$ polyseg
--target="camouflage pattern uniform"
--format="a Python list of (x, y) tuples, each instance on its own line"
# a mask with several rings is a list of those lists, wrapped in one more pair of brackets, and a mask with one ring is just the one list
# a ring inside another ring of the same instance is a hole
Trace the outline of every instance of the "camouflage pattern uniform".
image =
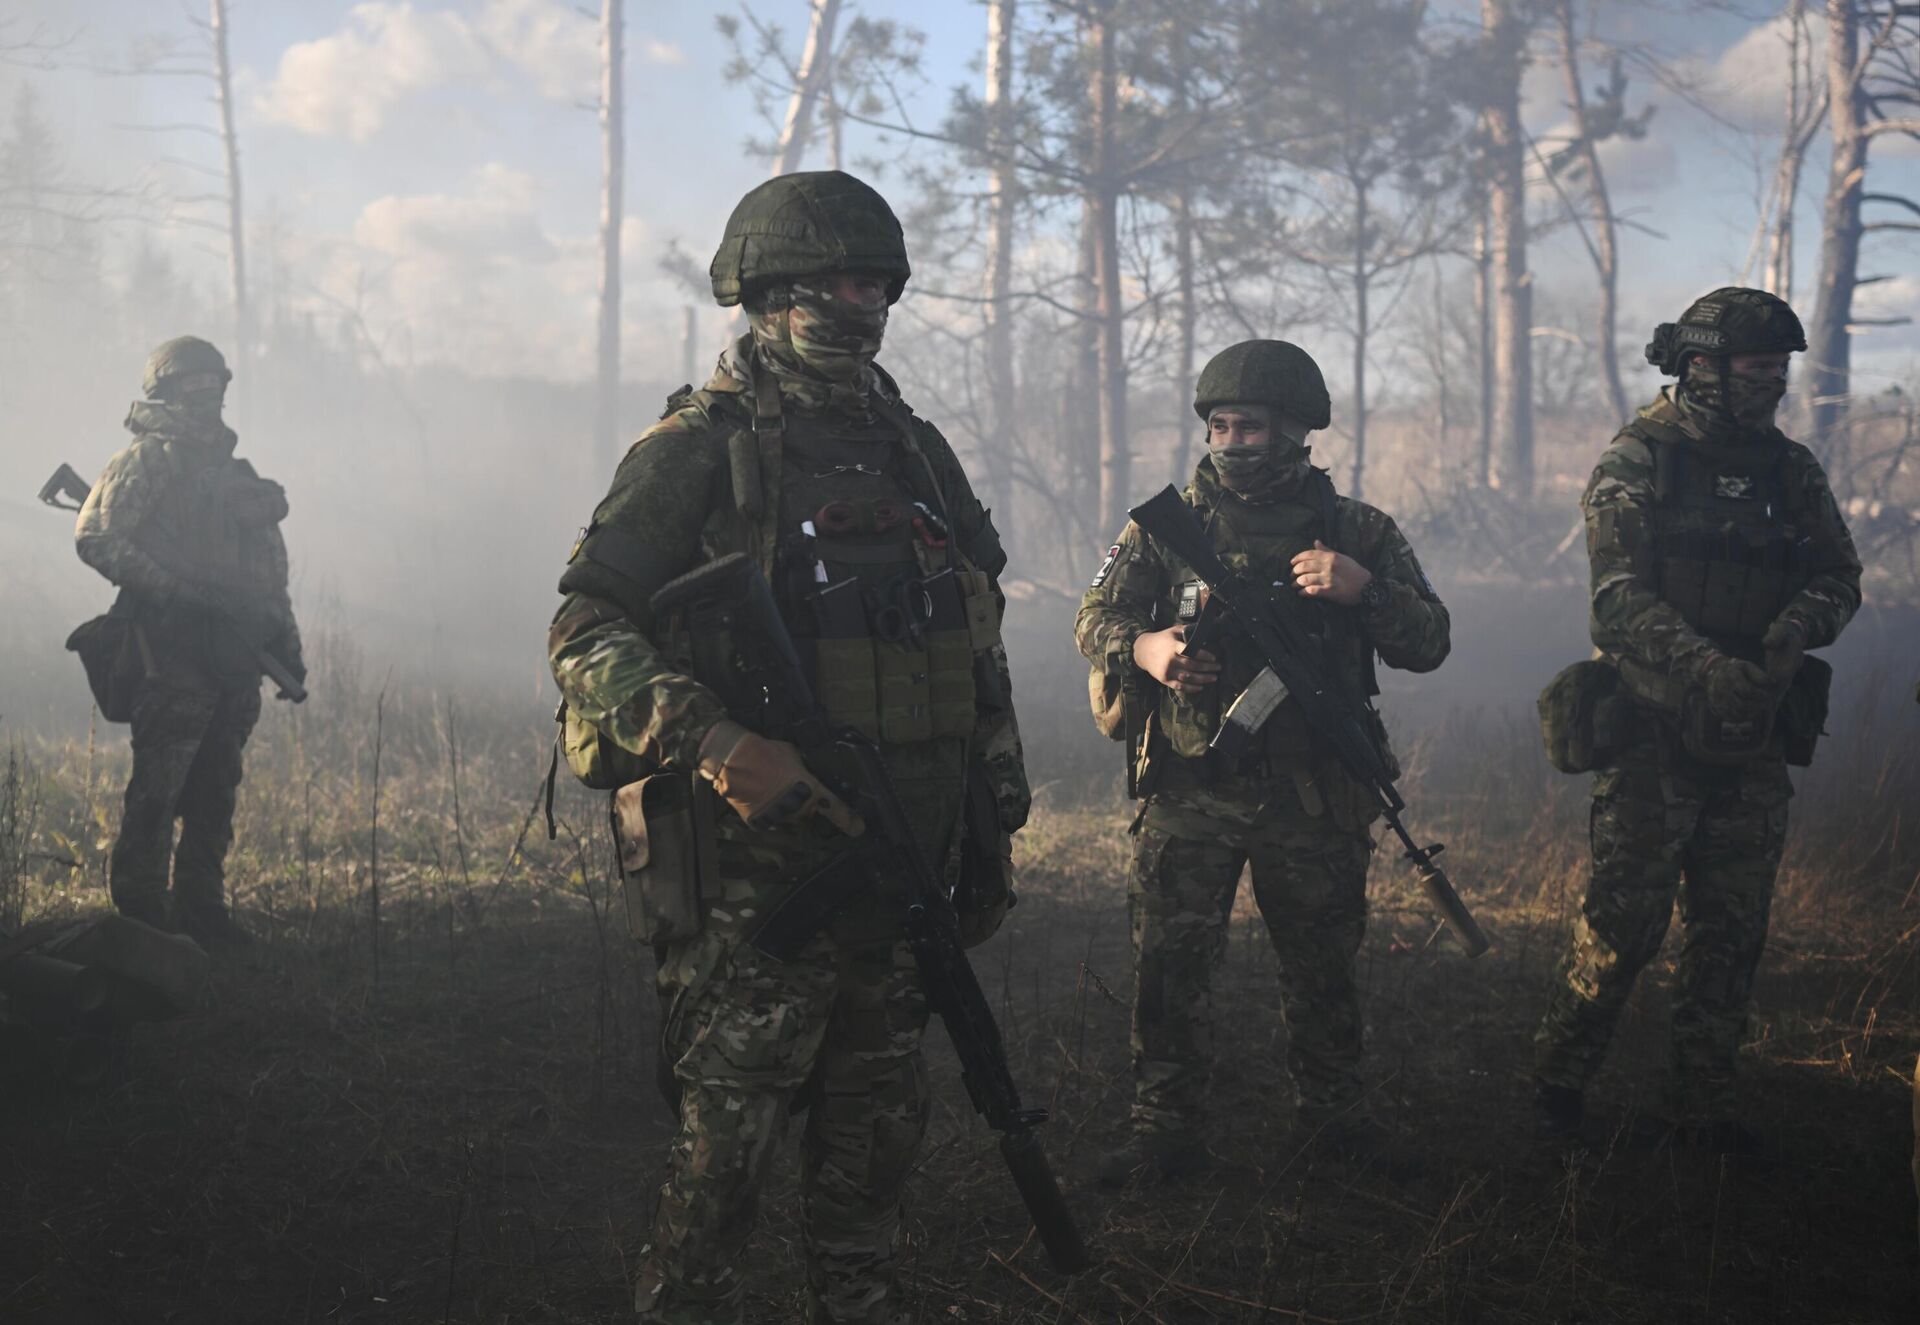
[[(888, 1321), (904, 1184), (926, 1125), (929, 1086), (919, 1047), (929, 1012), (901, 927), (904, 895), (889, 888), (859, 904), (783, 962), (742, 941), (747, 927), (793, 878), (809, 876), (844, 850), (847, 841), (815, 820), (750, 828), (723, 807), (717, 816), (717, 879), (700, 879), (698, 932), (654, 943), (663, 1008), (662, 1055), (678, 1094), (679, 1126), (639, 1271), (635, 1305), (644, 1320), (683, 1323), (741, 1320), (747, 1242), (765, 1177), (792, 1110), (805, 1106), (802, 1194), (810, 1321)], [(909, 415), (890, 378), (869, 363), (879, 335), (847, 336), (828, 295), (797, 278), (750, 299), (753, 331), (730, 348), (704, 387), (674, 396), (666, 416), (629, 449), (561, 583), (567, 595), (549, 631), (551, 668), (573, 711), (648, 769), (693, 770), (704, 735), (726, 714), (716, 694), (690, 676), (686, 642), (648, 610), (650, 593), (671, 578), (734, 550), (765, 556), (782, 610), (802, 621), (816, 557), (834, 583), (856, 577), (873, 592), (948, 564), (939, 526), (995, 596), (1004, 553), (952, 450), (935, 427)], [(923, 706), (879, 700), (878, 737), (922, 850), (953, 877), (963, 785), (969, 762), (986, 766), (1005, 832), (1024, 823), (1029, 802), (1003, 651), (997, 644), (976, 660), (999, 684), (961, 692), (965, 709), (930, 721)], [(842, 251), (788, 267), (906, 272), (897, 226), (863, 251), (855, 223), (886, 208), (875, 193), (838, 171), (782, 177), (747, 195), (728, 233), (754, 208), (807, 202), (807, 226), (839, 225)], [(731, 462), (747, 437), (756, 441), (768, 511), (758, 520), (744, 510)], [(822, 652), (817, 679), (824, 703), (874, 701), (874, 688), (851, 687)], [(843, 513), (850, 526), (807, 545), (793, 541), (802, 521)], [(715, 261), (715, 293), (736, 302), (741, 284), (723, 287), (728, 248)], [(886, 512), (916, 511), (915, 501), (940, 514), (889, 525)], [(864, 658), (882, 657), (891, 645), (861, 641)]]
[[(166, 922), (169, 862), (172, 856), (174, 924), (201, 938), (230, 932), (223, 879), (245, 746), (261, 707), (255, 647), (269, 647), (303, 678), (299, 636), (288, 593), (288, 556), (279, 525), (289, 510), (283, 491), (234, 454), (237, 438), (217, 417), (159, 398), (134, 402), (125, 424), (136, 440), (112, 458), (77, 517), (76, 541), (80, 557), (121, 589), (110, 615), (132, 622), (145, 675), (135, 695), (131, 719), (133, 764), (109, 875), (113, 900), (122, 913), (157, 925)], [(205, 342), (183, 337), (156, 350), (155, 361), (166, 364), (218, 356)], [(148, 394), (166, 395), (168, 375), (149, 366)], [(178, 847), (173, 846), (174, 819), (181, 820)]]
[[(1209, 982), (1242, 870), (1251, 863), (1253, 892), (1278, 955), (1296, 1107), (1309, 1126), (1352, 1111), (1361, 1094), (1362, 1021), (1353, 964), (1364, 933), (1373, 805), (1333, 756), (1310, 735), (1294, 704), (1285, 701), (1267, 722), (1265, 745), (1238, 768), (1219, 767), (1205, 750), (1224, 709), (1257, 671), (1250, 646), (1225, 638), (1221, 680), (1196, 693), (1177, 693), (1147, 679), (1133, 663), (1134, 641), (1147, 630), (1173, 624), (1191, 570), (1129, 522), (1082, 602), (1076, 625), (1076, 644), (1098, 671), (1129, 676), (1150, 690), (1159, 769), (1137, 822), (1128, 894), (1137, 978), (1131, 1038), (1135, 1083), (1133, 1128), (1165, 1152), (1196, 1143), (1204, 1120), (1208, 1077), (1214, 1054)], [(1393, 520), (1372, 506), (1346, 497), (1333, 498), (1335, 531), (1325, 529), (1322, 471), (1308, 469), (1303, 447), (1294, 474), (1263, 501), (1248, 501), (1224, 486), (1210, 457), (1200, 462), (1185, 493), (1229, 567), (1292, 583), (1291, 558), (1320, 539), (1369, 569), (1385, 592), (1375, 607), (1305, 603), (1329, 641), (1329, 657), (1357, 699), (1371, 690), (1373, 654), (1391, 666), (1423, 672), (1439, 666), (1450, 649), (1449, 617)]]
[[(1810, 451), (1768, 426), (1735, 426), (1682, 387), (1668, 387), (1615, 440), (1598, 462), (1582, 499), (1591, 567), (1591, 634), (1602, 655), (1618, 667), (1639, 715), (1634, 737), (1595, 777), (1591, 823), (1592, 876), (1570, 946), (1556, 971), (1547, 1010), (1535, 1034), (1535, 1078), (1543, 1086), (1581, 1092), (1597, 1070), (1636, 977), (1662, 946), (1677, 892), (1684, 938), (1676, 970), (1671, 1049), (1672, 1104), (1677, 1121), (1694, 1126), (1731, 1118), (1734, 1072), (1787, 827), (1791, 787), (1778, 726), (1760, 751), (1738, 762), (1709, 762), (1688, 752), (1677, 717), (1681, 702), (1719, 658), (1763, 659), (1760, 635), (1776, 620), (1797, 624), (1808, 649), (1832, 643), (1860, 605), (1861, 565), (1822, 469)], [(1768, 565), (1779, 582), (1762, 584), (1756, 572), (1736, 594), (1711, 564), (1743, 518), (1763, 540), (1770, 529), (1801, 550)], [(1711, 601), (1736, 602), (1751, 596), (1745, 625), (1712, 619)], [(1676, 471), (1699, 473), (1712, 487), (1689, 506)], [(1768, 481), (1777, 484), (1777, 505), (1753, 512)], [(1709, 533), (1707, 570), (1701, 572), (1701, 530)], [(1767, 481), (1746, 478), (1756, 464), (1772, 468)], [(1679, 495), (1663, 506), (1663, 485)]]

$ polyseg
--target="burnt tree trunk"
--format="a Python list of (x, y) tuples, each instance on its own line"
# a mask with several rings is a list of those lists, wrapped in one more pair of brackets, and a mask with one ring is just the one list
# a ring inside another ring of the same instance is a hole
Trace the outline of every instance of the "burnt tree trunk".
[(209, 25), (212, 44), (219, 129), (225, 168), (229, 267), (234, 326), (233, 356), (242, 393), (248, 389), (252, 330), (248, 294), (243, 217), (242, 186), (234, 118), (226, 0), (211, 0)]
[(1357, 500), (1362, 498), (1366, 457), (1368, 412), (1366, 374), (1366, 360), (1370, 327), (1368, 253), (1369, 198), (1367, 183), (1355, 176), (1354, 227), (1351, 279), (1355, 313), (1353, 334), (1352, 385), (1352, 420), (1353, 456), (1350, 495)]
[(1617, 338), (1618, 261), (1616, 228), (1607, 184), (1594, 136), (1580, 71), (1578, 42), (1574, 30), (1573, 0), (1560, 0), (1556, 15), (1561, 52), (1574, 133), (1587, 179), (1587, 194), (1592, 225), (1591, 254), (1596, 269), (1598, 296), (1595, 335), (1612, 413), (1616, 421), (1628, 418), (1629, 408), (1619, 366)]

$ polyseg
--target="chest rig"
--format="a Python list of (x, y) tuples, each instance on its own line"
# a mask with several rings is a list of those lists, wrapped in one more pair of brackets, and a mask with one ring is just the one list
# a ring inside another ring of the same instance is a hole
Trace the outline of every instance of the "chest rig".
[[(1170, 557), (1170, 584), (1158, 615), (1176, 625), (1199, 626), (1211, 637), (1205, 647), (1221, 661), (1221, 681), (1196, 692), (1161, 691), (1157, 721), (1173, 754), (1188, 760), (1207, 760), (1206, 775), (1268, 773), (1308, 769), (1315, 761), (1313, 733), (1293, 702), (1283, 702), (1265, 724), (1263, 741), (1245, 755), (1242, 768), (1220, 768), (1208, 749), (1226, 710), (1265, 664), (1247, 640), (1229, 628), (1213, 634), (1203, 616), (1201, 586), (1186, 567)], [(1273, 592), (1293, 595), (1291, 561), (1296, 554), (1312, 549), (1316, 540), (1339, 549), (1340, 529), (1332, 482), (1316, 469), (1297, 498), (1264, 504), (1245, 503), (1223, 491), (1200, 511), (1220, 559), (1235, 570), (1281, 586)], [(1295, 604), (1310, 635), (1316, 639), (1330, 670), (1362, 703), (1377, 692), (1370, 649), (1341, 611), (1302, 596)]]
[(1759, 444), (1749, 450), (1701, 446), (1679, 430), (1651, 420), (1638, 420), (1627, 430), (1650, 447), (1656, 464), (1651, 528), (1631, 546), (1635, 572), (1682, 615), (1689, 625), (1730, 654), (1758, 661), (1762, 655), (1760, 640), (1773, 619), (1811, 579), (1811, 535), (1806, 526), (1800, 485), (1789, 481), (1788, 452), (1784, 446)]
[(967, 560), (953, 538), (942, 493), (932, 468), (914, 441), (912, 414), (875, 395), (874, 415), (866, 422), (782, 414), (778, 389), (769, 374), (759, 374), (754, 391), (755, 415), (751, 433), (736, 434), (729, 447), (736, 505), (753, 530), (753, 541), (830, 720), (893, 746), (973, 734), (978, 696), (976, 659), (998, 642), (998, 611), (990, 579)]

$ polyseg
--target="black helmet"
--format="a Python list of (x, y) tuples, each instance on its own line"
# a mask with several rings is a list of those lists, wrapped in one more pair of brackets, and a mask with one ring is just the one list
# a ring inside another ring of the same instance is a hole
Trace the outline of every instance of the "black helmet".
[(1208, 361), (1196, 382), (1195, 410), (1204, 421), (1218, 405), (1239, 402), (1266, 404), (1313, 430), (1326, 428), (1331, 422), (1331, 399), (1320, 368), (1306, 351), (1291, 343), (1275, 340), (1249, 340), (1230, 346)]
[[(180, 336), (165, 342), (150, 352), (144, 369), (142, 387), (144, 396), (157, 399), (169, 383), (188, 390), (214, 385), (212, 378), (217, 377), (219, 385), (224, 386), (232, 376), (221, 353), (208, 341), (194, 336)], [(207, 377), (205, 382), (188, 383), (184, 379)]]
[(797, 172), (769, 179), (746, 194), (733, 210), (709, 269), (713, 292), (720, 306), (734, 306), (766, 285), (822, 274), (855, 271), (877, 273), (888, 280), (888, 303), (897, 302), (911, 274), (901, 224), (880, 194), (860, 179), (841, 171)]
[(1802, 325), (1786, 301), (1766, 291), (1741, 287), (1722, 287), (1694, 301), (1676, 323), (1659, 324), (1645, 352), (1647, 360), (1669, 376), (1682, 376), (1687, 356), (1698, 353), (1723, 358), (1739, 355), (1806, 351), (1807, 345)]

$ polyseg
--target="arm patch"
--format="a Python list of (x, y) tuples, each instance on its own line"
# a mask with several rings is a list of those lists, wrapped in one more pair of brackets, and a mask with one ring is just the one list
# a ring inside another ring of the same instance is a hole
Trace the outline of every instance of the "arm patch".
[(1122, 554), (1123, 549), (1121, 544), (1117, 543), (1109, 547), (1105, 559), (1090, 583), (1089, 588), (1099, 588), (1105, 583)]

